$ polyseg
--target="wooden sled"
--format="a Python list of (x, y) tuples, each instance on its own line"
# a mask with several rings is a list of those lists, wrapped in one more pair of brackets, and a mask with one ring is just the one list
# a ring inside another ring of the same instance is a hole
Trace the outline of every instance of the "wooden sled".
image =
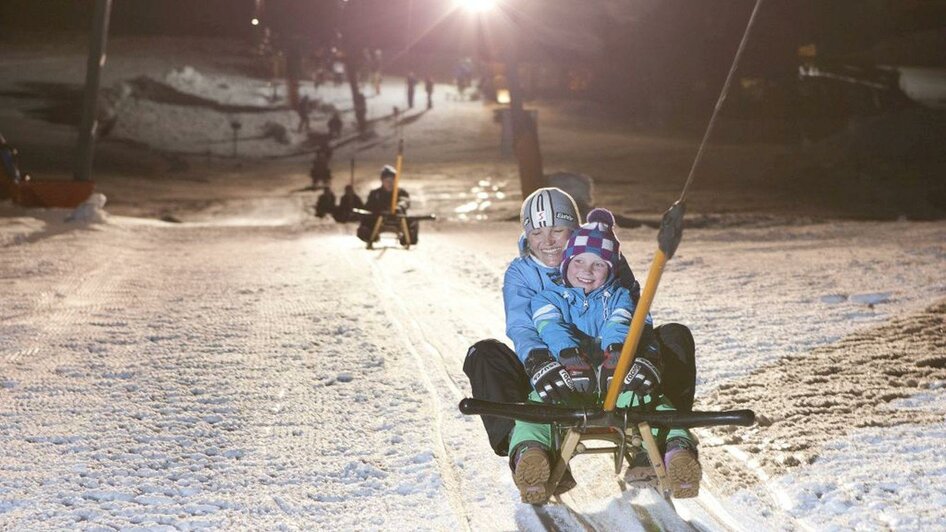
[(363, 219), (370, 219), (376, 217), (372, 232), (366, 246), (367, 249), (373, 249), (373, 242), (379, 238), (381, 233), (393, 233), (405, 249), (410, 249), (412, 242), (411, 234), (409, 229), (412, 222), (416, 222), (424, 220), (433, 220), (437, 218), (434, 214), (420, 215), (413, 215), (384, 213), (378, 214), (362, 209), (352, 209), (352, 213)]
[[(755, 421), (755, 413), (751, 410), (693, 412), (671, 411), (646, 411), (638, 408), (618, 409), (607, 411), (600, 408), (578, 408), (530, 403), (499, 403), (467, 398), (459, 402), (459, 410), (466, 415), (487, 415), (536, 423), (551, 424), (559, 452), (549, 478), (546, 493), (554, 493), (563, 477), (571, 459), (580, 454), (612, 454), (616, 473), (620, 474), (626, 459), (631, 463), (634, 449), (642, 449), (646, 452), (656, 477), (659, 492), (669, 501), (670, 493), (666, 470), (651, 428), (689, 428), (730, 425), (751, 426)], [(596, 441), (595, 447), (587, 444)]]

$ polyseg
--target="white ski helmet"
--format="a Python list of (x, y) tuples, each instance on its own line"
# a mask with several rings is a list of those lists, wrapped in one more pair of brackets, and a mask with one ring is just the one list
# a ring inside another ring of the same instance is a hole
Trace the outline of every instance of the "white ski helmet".
[(523, 202), (520, 215), (520, 220), (524, 231), (528, 232), (538, 228), (556, 226), (565, 226), (573, 229), (578, 227), (580, 221), (577, 207), (573, 198), (561, 189), (553, 187), (539, 188), (529, 195)]
[(390, 165), (386, 165), (381, 169), (380, 176), (381, 179), (390, 178), (394, 178), (396, 175), (396, 169)]

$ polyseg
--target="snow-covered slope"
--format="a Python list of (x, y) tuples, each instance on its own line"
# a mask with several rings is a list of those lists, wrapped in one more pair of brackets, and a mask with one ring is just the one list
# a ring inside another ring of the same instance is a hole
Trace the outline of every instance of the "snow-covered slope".
[[(468, 345), (481, 338), (503, 338), (501, 276), (516, 247), (518, 203), (514, 163), (499, 157), (490, 110), (475, 102), (457, 101), (439, 84), (433, 111), (376, 121), (376, 137), (336, 149), (343, 169), (352, 153), (360, 156), (356, 187), (361, 193), (376, 183), (373, 168), (393, 159), (397, 137), (405, 130), (409, 148), (406, 183), (418, 210), (435, 211), (448, 221), (423, 224), (420, 244), (407, 252), (388, 242), (369, 252), (352, 235), (354, 228), (310, 218), (311, 194), (296, 192), (307, 184), (304, 158), (248, 162), (243, 175), (214, 159), (193, 172), (108, 176), (101, 188), (116, 191), (118, 209), (149, 211), (174, 203), (185, 205), (179, 224), (103, 213), (66, 223), (67, 212), (26, 210), (0, 203), (0, 493), (0, 529), (379, 529), (566, 530), (876, 528), (927, 530), (944, 522), (946, 459), (939, 447), (943, 421), (946, 224), (905, 222), (782, 223), (759, 212), (748, 217), (692, 218), (720, 222), (688, 231), (664, 275), (653, 312), (657, 322), (681, 321), (692, 327), (698, 344), (698, 406), (754, 408), (762, 423), (750, 429), (700, 432), (706, 481), (699, 501), (677, 503), (680, 519), (648, 492), (622, 491), (605, 457), (579, 457), (574, 465), (580, 487), (541, 515), (519, 502), (505, 459), (492, 455), (479, 420), (458, 414), (455, 403), (470, 392), (461, 368)], [(197, 136), (228, 141), (227, 106), (259, 106), (236, 114), (271, 114), (292, 130), (293, 113), (264, 101), (266, 84), (199, 64), (203, 48), (146, 60), (132, 52), (111, 58), (106, 85), (115, 86), (143, 76), (208, 103), (203, 109), (128, 95), (115, 135), (168, 152), (186, 151)], [(630, 153), (690, 148), (674, 139), (630, 138), (604, 119), (579, 138), (565, 126), (571, 115), (546, 105), (542, 143), (553, 162), (591, 156), (620, 176)], [(676, 180), (603, 184), (599, 202), (637, 212), (669, 202)], [(32, 117), (29, 102), (2, 93), (1, 120), (53, 153), (72, 132)], [(18, 50), (0, 55), (25, 80), (60, 80), (75, 55)], [(651, 228), (618, 231), (632, 266), (644, 278), (656, 239)], [(379, 116), (404, 99), (400, 80), (392, 78), (371, 104)], [(290, 130), (289, 145), (257, 138), (265, 156), (308, 149)], [(134, 159), (146, 151), (109, 140), (104, 148)], [(177, 116), (180, 139), (155, 133)], [(141, 52), (147, 43), (125, 42), (125, 51)]]
[[(5, 297), (0, 345), (0, 396), (5, 404), (0, 461), (0, 523), (27, 529), (108, 526), (242, 527), (480, 529), (536, 528), (542, 526), (530, 508), (519, 504), (504, 459), (492, 455), (478, 420), (458, 414), (455, 403), (470, 390), (460, 367), (467, 348), (476, 339), (502, 336), (501, 273), (517, 238), (515, 224), (446, 225), (426, 228), (420, 245), (409, 251), (387, 247), (369, 253), (342, 227), (330, 224), (274, 226), (166, 224), (112, 216), (108, 222), (60, 233), (34, 233), (29, 243), (7, 245), (0, 261)], [(752, 373), (784, 357), (805, 357), (807, 350), (886, 317), (911, 313), (944, 295), (941, 271), (946, 229), (942, 224), (849, 224), (729, 233), (713, 230), (688, 231), (683, 250), (666, 274), (655, 311), (657, 321), (680, 320), (693, 325), (699, 346), (700, 399), (721, 385), (752, 385)], [(858, 475), (845, 462), (878, 472), (892, 461), (886, 441), (895, 433), (838, 428), (832, 444), (811, 450), (818, 459), (766, 484), (743, 472), (728, 478), (716, 462), (721, 450), (751, 455), (749, 447), (705, 434), (710, 478), (725, 509), (737, 522), (791, 526), (793, 516), (823, 525), (935, 524), (943, 466), (933, 436), (943, 423), (897, 426), (900, 451), (931, 462), (923, 478)], [(606, 461), (580, 460), (576, 475), (585, 486), (565, 501), (599, 528), (633, 519), (632, 504), (658, 504), (619, 490)], [(836, 267), (838, 237), (856, 240), (857, 255), (881, 271), (898, 271), (897, 258), (917, 248), (909, 279), (857, 282), (857, 266)], [(625, 250), (652, 248), (652, 230), (621, 231)], [(937, 409), (937, 384), (930, 382), (930, 393), (891, 408)], [(768, 486), (785, 494), (787, 508), (766, 508)], [(566, 530), (584, 526), (561, 513)], [(743, 404), (766, 416), (767, 403)], [(869, 519), (862, 513), (879, 504), (885, 509)], [(892, 493), (905, 492), (897, 507), (889, 503)], [(888, 291), (884, 299), (860, 295)]]

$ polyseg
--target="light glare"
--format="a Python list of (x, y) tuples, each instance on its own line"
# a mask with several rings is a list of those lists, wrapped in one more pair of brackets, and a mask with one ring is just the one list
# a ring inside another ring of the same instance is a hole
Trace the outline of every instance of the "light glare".
[(256, 26), (259, 24), (259, 20), (256, 18), (252, 18), (251, 21), (251, 25)]
[(458, 5), (471, 12), (484, 12), (490, 10), (495, 6), (496, 2), (495, 0), (457, 0)]

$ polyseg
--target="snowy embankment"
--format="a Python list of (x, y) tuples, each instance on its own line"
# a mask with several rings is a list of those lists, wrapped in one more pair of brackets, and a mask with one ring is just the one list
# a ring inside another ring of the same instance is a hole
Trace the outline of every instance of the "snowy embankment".
[[(469, 391), (460, 367), (468, 345), (479, 338), (503, 336), (500, 277), (514, 247), (516, 224), (430, 225), (417, 248), (365, 251), (346, 228), (328, 224), (265, 227), (168, 224), (113, 217), (106, 223), (35, 234), (26, 242), (7, 241), (0, 263), (5, 300), (0, 338), (0, 396), (4, 405), (0, 436), (0, 528), (66, 528), (104, 526), (245, 527), (471, 529), (541, 528), (530, 507), (519, 504), (504, 461), (490, 452), (478, 420), (458, 415), (455, 402)], [(698, 399), (706, 409), (725, 388), (766, 387), (747, 404), (774, 424), (720, 435), (703, 433), (708, 478), (723, 508), (704, 502), (739, 526), (797, 526), (798, 517), (815, 526), (932, 525), (942, 518), (943, 459), (933, 437), (943, 429), (939, 378), (921, 382), (929, 391), (887, 404), (887, 409), (932, 412), (881, 430), (839, 424), (861, 413), (820, 412), (838, 419), (833, 435), (807, 450), (811, 462), (767, 464), (810, 430), (804, 418), (773, 418), (779, 402), (791, 397), (791, 388), (757, 378), (784, 362), (811, 357), (813, 348), (896, 316), (908, 316), (946, 295), (941, 272), (946, 246), (943, 224), (851, 224), (731, 231), (691, 230), (665, 276), (654, 311), (657, 321), (679, 320), (692, 325), (698, 341), (701, 378)], [(563, 528), (636, 529), (633, 507), (657, 504), (642, 494), (620, 492), (605, 460), (590, 457), (575, 463), (582, 488), (565, 500), (586, 522), (551, 509)], [(655, 238), (651, 229), (619, 233), (635, 267), (642, 271)], [(896, 435), (899, 451), (922, 460), (923, 479), (903, 473), (903, 456), (892, 457), (888, 440)], [(892, 385), (880, 370), (858, 386), (880, 390)], [(765, 483), (737, 459), (748, 454), (761, 475), (773, 474)], [(942, 357), (942, 335), (921, 348)], [(680, 512), (698, 515), (701, 507), (685, 502)], [(753, 453), (758, 439), (768, 444), (762, 453)]]

